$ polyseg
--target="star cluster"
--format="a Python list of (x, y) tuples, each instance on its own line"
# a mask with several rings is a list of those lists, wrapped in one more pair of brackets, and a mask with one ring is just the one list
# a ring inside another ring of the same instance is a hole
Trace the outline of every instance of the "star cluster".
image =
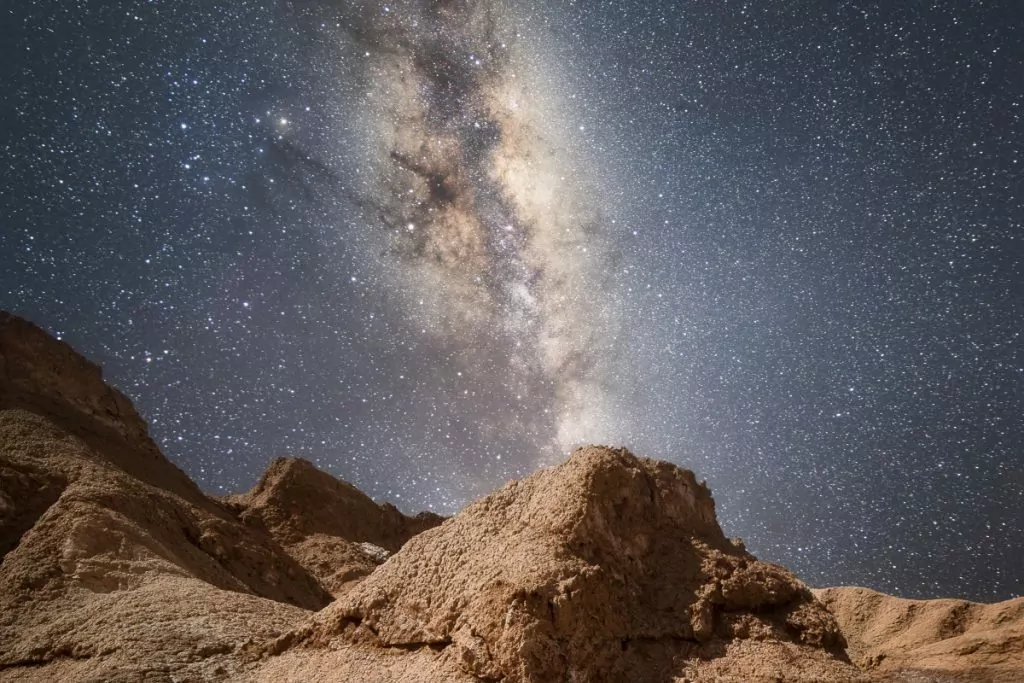
[(560, 457), (577, 441), (605, 441), (691, 468), (712, 485), (722, 526), (760, 557), (784, 564), (813, 585), (857, 584), (912, 597), (957, 596), (988, 600), (1021, 595), (1024, 548), (1024, 159), (1024, 15), (1009, 2), (764, 3), (377, 1), (282, 3), (24, 2), (4, 9), (0, 152), (0, 307), (32, 319), (104, 366), (106, 377), (132, 398), (167, 455), (212, 494), (247, 489), (275, 455), (296, 454), (404, 509), (452, 513), (472, 498)]

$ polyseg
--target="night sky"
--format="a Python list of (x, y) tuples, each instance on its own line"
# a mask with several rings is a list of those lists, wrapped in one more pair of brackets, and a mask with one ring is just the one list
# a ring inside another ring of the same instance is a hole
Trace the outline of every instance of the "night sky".
[(1007, 598), (1024, 593), (1024, 10), (1017, 1), (753, 2), (354, 0), (115, 2), (5, 2), (0, 25), (0, 307), (33, 320), (103, 366), (106, 378), (133, 399), (166, 454), (213, 495), (248, 489), (276, 455), (298, 455), (409, 512), (426, 508), (448, 514), (508, 480), (561, 460), (581, 441), (620, 445), (691, 468), (713, 488), (723, 529), (761, 558), (784, 564), (812, 585), (858, 584), (910, 597)]

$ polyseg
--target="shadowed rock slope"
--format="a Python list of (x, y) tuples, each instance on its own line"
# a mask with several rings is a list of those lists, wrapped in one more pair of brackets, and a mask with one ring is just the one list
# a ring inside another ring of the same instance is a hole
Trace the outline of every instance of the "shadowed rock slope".
[(330, 602), (330, 595), (270, 537), (239, 522), (228, 509), (205, 496), (179, 469), (167, 461), (147, 435), (146, 425), (122, 395), (104, 384), (98, 368), (30, 323), (0, 312), (0, 614), (0, 677), (31, 675), (39, 679), (137, 679), (148, 672), (183, 669), (214, 654), (230, 652), (247, 638), (267, 637), (287, 628), (303, 615)]
[(353, 486), (319, 470), (304, 459), (282, 458), (273, 462), (256, 486), (249, 492), (224, 499), (246, 524), (263, 530), (280, 543), (298, 561), (313, 573), (328, 590), (337, 595), (372, 571), (413, 536), (442, 522), (443, 517), (425, 512), (413, 517), (406, 516), (390, 504), (379, 505)]

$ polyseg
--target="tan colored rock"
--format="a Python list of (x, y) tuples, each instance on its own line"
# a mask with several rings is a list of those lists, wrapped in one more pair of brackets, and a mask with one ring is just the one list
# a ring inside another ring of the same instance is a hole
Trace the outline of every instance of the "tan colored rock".
[(352, 542), (367, 542), (392, 552), (396, 551), (411, 537), (442, 522), (444, 518), (426, 511), (410, 518), (390, 504), (379, 505), (355, 487), (320, 470), (307, 460), (299, 458), (279, 458), (273, 462), (255, 487), (247, 493), (228, 497), (226, 501), (238, 509), (240, 518), (248, 523), (265, 529), (282, 544), (290, 545), (316, 535), (345, 539)]
[(0, 678), (138, 680), (145, 672), (185, 669), (205, 659), (224, 659), (247, 639), (273, 636), (331, 600), (324, 588), (271, 538), (240, 523), (227, 508), (203, 495), (191, 481), (161, 455), (146, 433), (146, 426), (122, 396), (102, 383), (98, 369), (34, 326), (5, 313), (0, 318), (0, 521)]
[(861, 589), (828, 589), (814, 594), (782, 567), (760, 562), (720, 532), (709, 492), (688, 470), (599, 446), (577, 450), (565, 464), (509, 484), (445, 522), (432, 514), (409, 518), (300, 460), (277, 460), (251, 492), (220, 501), (209, 498), (159, 452), (128, 400), (102, 382), (99, 369), (31, 324), (0, 311), (0, 681), (298, 681), (447, 682), (760, 681), (1024, 681), (1024, 599), (986, 606), (957, 601), (906, 601)]
[(320, 470), (307, 460), (296, 458), (279, 458), (273, 462), (255, 487), (249, 492), (224, 499), (243, 522), (267, 533), (276, 540), (333, 595), (340, 595), (371, 572), (414, 535), (441, 523), (442, 517), (426, 512), (410, 518), (389, 504), (379, 505), (355, 487)]
[(98, 682), (246, 680), (245, 651), (251, 644), (275, 637), (309, 617), (308, 610), (246, 594), (219, 589), (201, 581), (185, 576), (162, 575), (148, 577), (133, 588), (116, 589), (106, 593), (71, 589), (44, 602), (36, 601), (16, 606), (25, 613), (16, 625), (21, 631), (10, 652), (11, 641), (5, 637), (2, 647), (5, 655), (0, 662), (0, 681), (91, 681)]
[(878, 680), (993, 681), (1018, 682), (1024, 680), (1024, 597), (990, 605), (950, 599), (926, 600), (908, 600), (857, 587), (819, 589), (814, 592), (836, 617), (848, 641), (850, 657)]
[(13, 407), (41, 415), (61, 430), (82, 440), (95, 455), (141, 481), (176, 494), (195, 505), (206, 506), (211, 502), (184, 473), (165, 458), (149, 437), (146, 424), (123, 395), (103, 382), (100, 368), (31, 323), (0, 310), (0, 410)]
[(413, 538), (397, 554), (304, 628), (281, 639), (273, 650), (316, 649), (386, 648), (410, 651), (445, 669), (438, 681), (466, 675), (482, 680), (529, 681), (673, 680), (717, 680), (731, 666), (748, 680), (776, 680), (759, 674), (769, 661), (792, 680), (855, 680), (859, 672), (844, 661), (843, 641), (833, 618), (798, 580), (783, 568), (763, 563), (730, 543), (718, 528), (709, 491), (689, 472), (670, 464), (635, 457), (624, 450), (592, 447), (577, 450), (566, 464), (513, 483), (476, 502), (454, 518)]
[(340, 596), (371, 573), (386, 560), (389, 553), (385, 550), (371, 544), (354, 543), (338, 537), (319, 534), (315, 534), (296, 543), (284, 546), (287, 552), (308, 571), (334, 596)]

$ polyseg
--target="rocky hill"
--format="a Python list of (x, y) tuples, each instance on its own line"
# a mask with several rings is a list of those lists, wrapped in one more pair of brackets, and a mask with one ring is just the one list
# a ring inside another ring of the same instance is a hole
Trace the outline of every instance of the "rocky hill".
[(0, 680), (55, 681), (533, 681), (1024, 681), (1024, 600), (984, 606), (957, 601), (905, 601), (853, 587), (812, 591), (784, 568), (760, 561), (722, 535), (709, 490), (687, 470), (605, 447), (580, 448), (562, 465), (509, 484), (447, 520), (426, 513), (412, 518), (297, 459), (277, 459), (251, 492), (218, 500), (207, 496), (159, 452), (128, 400), (103, 383), (99, 368), (25, 320), (0, 312)]
[(281, 458), (274, 461), (252, 491), (223, 499), (243, 522), (265, 532), (282, 545), (292, 557), (305, 567), (333, 594), (338, 595), (354, 582), (366, 576), (416, 534), (441, 523), (444, 518), (427, 512), (408, 518), (390, 504), (378, 505), (356, 488), (317, 469), (308, 461), (295, 458)]

